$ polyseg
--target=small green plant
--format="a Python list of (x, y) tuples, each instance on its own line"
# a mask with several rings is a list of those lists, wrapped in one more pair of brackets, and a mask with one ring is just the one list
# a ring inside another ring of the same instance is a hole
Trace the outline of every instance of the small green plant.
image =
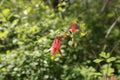
[(110, 53), (103, 52), (102, 51), (99, 55), (100, 58), (95, 59), (94, 62), (100, 65), (100, 72), (103, 76), (103, 80), (108, 80), (108, 77), (112, 75), (113, 73), (114, 75), (114, 68), (112, 68), (112, 61), (113, 63), (116, 59), (116, 57), (114, 57), (110, 56)]

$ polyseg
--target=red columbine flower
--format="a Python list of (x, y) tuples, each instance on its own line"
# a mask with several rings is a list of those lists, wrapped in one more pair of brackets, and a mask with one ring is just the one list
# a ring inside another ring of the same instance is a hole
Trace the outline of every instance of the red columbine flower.
[(76, 24), (72, 22), (70, 25), (70, 32), (72, 32), (72, 33), (76, 31), (77, 29), (77, 25)]
[(54, 40), (50, 49), (52, 54), (52, 58), (54, 58), (54, 57), (57, 53), (61, 54), (60, 45), (61, 47), (62, 37), (60, 36), (56, 36)]
[(110, 80), (115, 80), (114, 75), (111, 75), (110, 78)]

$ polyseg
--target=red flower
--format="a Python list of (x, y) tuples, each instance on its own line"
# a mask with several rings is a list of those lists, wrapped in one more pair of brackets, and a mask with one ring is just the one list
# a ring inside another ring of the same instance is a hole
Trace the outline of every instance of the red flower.
[(114, 75), (111, 75), (110, 78), (110, 80), (115, 80)]
[(70, 25), (70, 32), (72, 32), (72, 33), (76, 31), (77, 29), (77, 25), (76, 24), (72, 22)]
[(61, 47), (62, 37), (60, 36), (56, 36), (54, 40), (50, 49), (52, 54), (52, 58), (53, 57), (58, 53), (61, 54), (60, 45)]

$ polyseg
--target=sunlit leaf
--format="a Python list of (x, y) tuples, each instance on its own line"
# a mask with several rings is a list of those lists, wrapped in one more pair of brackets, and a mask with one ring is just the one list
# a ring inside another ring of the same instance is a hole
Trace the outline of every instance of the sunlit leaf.
[(110, 54), (108, 53), (102, 52), (101, 51), (100, 56), (104, 58), (109, 58), (110, 56)]
[(115, 57), (111, 57), (107, 59), (107, 61), (108, 63), (116, 60), (116, 58)]
[(95, 59), (94, 61), (95, 63), (99, 63), (104, 60), (102, 59)]
[(5, 17), (6, 16), (9, 14), (10, 10), (10, 9), (7, 8), (2, 11)]

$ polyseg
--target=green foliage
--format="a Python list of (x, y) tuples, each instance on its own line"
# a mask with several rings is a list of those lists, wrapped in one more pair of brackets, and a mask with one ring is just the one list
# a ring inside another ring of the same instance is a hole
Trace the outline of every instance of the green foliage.
[[(101, 66), (100, 67), (101, 75), (103, 74), (103, 75), (107, 77), (108, 76), (112, 76), (110, 75), (114, 74), (115, 70), (112, 66), (112, 62), (115, 62), (116, 60), (116, 58), (114, 57), (110, 57), (110, 53), (107, 53), (102, 51), (102, 52), (98, 55), (102, 58), (96, 59), (93, 61)], [(101, 62), (102, 63), (103, 62), (105, 64), (100, 65)]]
[(95, 63), (99, 63), (104, 60), (102, 59), (95, 59), (94, 61)]
[[(106, 5), (106, 0), (4, 0), (0, 0), (0, 80), (103, 80), (104, 75), (107, 79), (114, 74), (117, 80), (120, 80), (120, 55), (119, 57), (120, 49), (119, 45), (120, 41), (120, 10), (119, 12), (120, 4), (120, 0), (112, 1), (114, 0), (107, 0), (109, 1)], [(57, 54), (54, 60), (51, 60), (51, 52), (48, 52), (51, 46), (55, 36), (58, 35), (66, 36), (66, 38), (62, 40), (62, 47), (61, 45), (62, 56)], [(73, 33), (69, 33), (70, 23), (75, 22), (78, 26), (78, 30)], [(105, 37), (109, 31), (109, 30), (114, 23), (114, 25), (112, 29), (108, 35), (108, 37)], [(59, 1), (55, 3), (54, 1)]]
[(100, 55), (102, 57), (106, 59), (110, 57), (110, 53), (101, 52)]

